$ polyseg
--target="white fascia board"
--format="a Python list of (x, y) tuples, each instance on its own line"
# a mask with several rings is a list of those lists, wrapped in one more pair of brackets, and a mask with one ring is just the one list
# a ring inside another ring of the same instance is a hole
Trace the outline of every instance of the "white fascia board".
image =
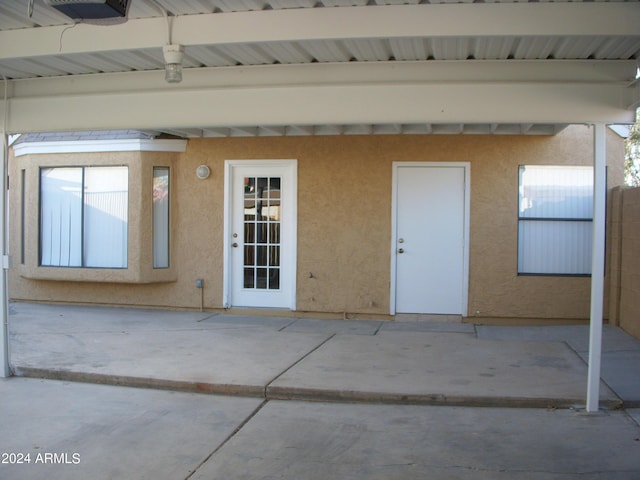
[(177, 152), (181, 153), (186, 151), (187, 141), (178, 139), (164, 139), (158, 140), (136, 139), (123, 139), (121, 140), (94, 140), (72, 141), (61, 141), (39, 142), (21, 143), (13, 146), (14, 153), (15, 157), (26, 155), (39, 154), (70, 153), (118, 152), (146, 151), (161, 152)]
[[(640, 10), (636, 2), (604, 3), (567, 2), (563, 3), (426, 4), (328, 8), (309, 8), (187, 15), (173, 18), (172, 42), (184, 45), (218, 45), (267, 42), (299, 42), (317, 40), (342, 40), (357, 39), (429, 37), (569, 36), (637, 36), (640, 23)], [(110, 51), (158, 48), (167, 43), (167, 28), (165, 18), (130, 19), (125, 23), (107, 27), (84, 24), (32, 28), (0, 31), (0, 60), (77, 53), (93, 53)]]

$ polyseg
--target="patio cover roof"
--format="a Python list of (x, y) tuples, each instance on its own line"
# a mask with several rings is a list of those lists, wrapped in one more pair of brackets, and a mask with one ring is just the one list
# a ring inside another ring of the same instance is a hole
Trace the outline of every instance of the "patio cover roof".
[[(193, 0), (131, 0), (127, 22), (108, 26), (77, 24), (40, 0), (36, 0), (31, 18), (27, 15), (28, 0), (4, 0), (0, 5), (0, 74), (7, 79), (6, 91), (10, 107), (6, 127), (8, 133), (67, 130), (132, 128), (190, 137), (382, 133), (498, 133), (553, 134), (569, 123), (633, 123), (635, 110), (640, 104), (640, 86), (636, 79), (640, 53), (640, 1), (585, 2), (557, 2), (412, 0)], [(179, 84), (164, 83), (162, 46), (169, 43), (184, 45), (184, 80)]]
[[(0, 107), (5, 145), (0, 173), (5, 178), (6, 134), (55, 131), (133, 129), (192, 137), (244, 135), (297, 135), (362, 133), (553, 133), (571, 123), (594, 123), (594, 226), (590, 354), (586, 410), (598, 410), (604, 265), (605, 123), (632, 123), (640, 103), (640, 84), (637, 78), (640, 59), (640, 1), (600, 1), (433, 0), (132, 0), (126, 23), (107, 26), (77, 24), (39, 0), (33, 2), (33, 15), (27, 15), (30, 0), (4, 0), (0, 5), (0, 77), (5, 83)], [(162, 45), (184, 45), (184, 80), (178, 84), (164, 83)], [(0, 276), (4, 328), (0, 329), (1, 376), (9, 375), (6, 317), (6, 273)], [(3, 240), (1, 251), (4, 271), (8, 268), (9, 260)], [(5, 238), (6, 219), (2, 219), (0, 237)], [(6, 181), (0, 211), (5, 212)]]

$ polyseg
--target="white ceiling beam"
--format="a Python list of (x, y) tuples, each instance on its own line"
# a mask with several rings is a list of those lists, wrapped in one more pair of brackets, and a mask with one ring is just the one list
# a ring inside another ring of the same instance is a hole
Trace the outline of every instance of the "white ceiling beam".
[(175, 129), (241, 127), (299, 125), (512, 123), (540, 123), (555, 124), (592, 122), (615, 123), (633, 122), (634, 112), (626, 109), (633, 104), (637, 89), (629, 86), (628, 75), (635, 76), (634, 62), (598, 62), (479, 61), (475, 62), (453, 62), (289, 65), (200, 69), (186, 72), (182, 84), (166, 85), (160, 72), (141, 72), (9, 81), (9, 132), (59, 131), (81, 129)]
[[(637, 36), (640, 23), (640, 9), (636, 2), (602, 3), (569, 2), (565, 3), (527, 3), (398, 5), (336, 8), (310, 8), (188, 15), (173, 18), (172, 42), (184, 45), (220, 45), (269, 42), (301, 42), (321, 39), (330, 40), (344, 40), (366, 38), (455, 37), (544, 36)], [(124, 50), (155, 48), (167, 44), (167, 26), (163, 17), (142, 19), (131, 19), (125, 23), (107, 27), (84, 24), (9, 30), (0, 32), (0, 60), (77, 53), (91, 53)]]
[[(439, 83), (411, 85), (338, 85), (321, 87), (250, 88), (185, 91), (152, 91), (148, 93), (97, 95), (70, 95), (35, 98), (16, 98), (11, 100), (7, 129), (8, 133), (48, 131), (64, 131), (89, 128), (98, 130), (121, 129), (187, 129), (199, 126), (206, 129), (234, 126), (232, 135), (257, 133), (250, 126), (383, 124), (394, 123), (406, 124), (515, 123), (633, 123), (635, 112), (624, 109), (627, 88), (595, 85), (553, 84), (453, 84)], [(245, 127), (252, 131), (240, 132)]]
[(630, 85), (636, 77), (637, 65), (635, 60), (614, 60), (610, 61), (584, 60), (515, 60), (439, 61), (434, 60), (426, 62), (372, 62), (320, 63), (289, 65), (267, 65), (185, 69), (183, 73), (183, 81), (179, 84), (167, 84), (164, 80), (164, 71), (148, 71), (23, 79), (9, 81), (9, 95), (14, 98), (68, 95), (121, 94), (156, 91), (170, 92), (236, 88), (310, 86), (369, 84), (471, 83), (489, 83), (493, 82), (512, 83), (542, 83), (613, 84)]

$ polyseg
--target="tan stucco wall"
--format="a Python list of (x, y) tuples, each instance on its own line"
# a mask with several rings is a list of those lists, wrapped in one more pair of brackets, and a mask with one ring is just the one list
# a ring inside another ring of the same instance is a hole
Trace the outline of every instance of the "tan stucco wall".
[(614, 192), (613, 218), (614, 222), (612, 232), (611, 280), (613, 285), (610, 306), (612, 320), (634, 336), (640, 339), (640, 188), (620, 189)]
[[(593, 164), (593, 132), (588, 126), (573, 126), (554, 136), (355, 136), (195, 139), (189, 141), (186, 153), (178, 155), (173, 164), (172, 189), (172, 260), (176, 282), (148, 284), (37, 281), (24, 278), (24, 270), (19, 265), (10, 272), (10, 295), (16, 299), (199, 308), (201, 291), (195, 288), (196, 278), (204, 279), (204, 308), (222, 308), (223, 272), (224, 160), (229, 159), (298, 159), (298, 224), (297, 307), (299, 311), (376, 315), (388, 315), (390, 296), (391, 178), (393, 161), (471, 162), (471, 189), (469, 317), (563, 318), (578, 319), (589, 317), (589, 278), (547, 277), (523, 277), (517, 275), (517, 224), (518, 166), (522, 164)], [(609, 170), (609, 185), (622, 184), (622, 141), (611, 132), (608, 138), (608, 155), (621, 165)], [(12, 160), (12, 178), (19, 178), (19, 170), (28, 162), (43, 162), (32, 157)], [(207, 164), (213, 173), (209, 179), (199, 181), (194, 173), (199, 164)], [(12, 206), (19, 205), (19, 187), (11, 191)], [(12, 209), (12, 225), (19, 225), (19, 207)], [(12, 248), (19, 244), (19, 233), (13, 228)], [(155, 154), (147, 152), (145, 158), (151, 166)], [(37, 196), (29, 200), (37, 205)]]

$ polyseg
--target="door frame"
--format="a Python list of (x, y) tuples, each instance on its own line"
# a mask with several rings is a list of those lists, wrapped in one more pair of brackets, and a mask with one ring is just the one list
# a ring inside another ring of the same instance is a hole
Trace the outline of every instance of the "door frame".
[(232, 186), (233, 172), (235, 167), (285, 167), (290, 169), (292, 194), (290, 210), (292, 219), (287, 226), (287, 233), (291, 248), (289, 260), (291, 267), (289, 272), (290, 278), (290, 301), (288, 307), (291, 311), (296, 309), (297, 260), (297, 159), (246, 159), (244, 160), (225, 160), (224, 173), (224, 195), (223, 260), (223, 308), (229, 308), (233, 307), (232, 291), (231, 258), (232, 252), (231, 247), (232, 241), (232, 197), (233, 191)]
[(396, 315), (396, 293), (397, 273), (396, 252), (398, 236), (397, 227), (397, 220), (398, 174), (398, 170), (402, 167), (421, 167), (425, 168), (434, 167), (460, 167), (464, 168), (464, 210), (463, 229), (464, 233), (463, 250), (463, 275), (461, 315), (466, 317), (468, 313), (469, 279), (469, 254), (470, 210), (470, 162), (399, 162), (392, 162), (392, 210), (391, 227), (392, 225), (390, 256), (391, 261), (390, 296), (390, 315)]

